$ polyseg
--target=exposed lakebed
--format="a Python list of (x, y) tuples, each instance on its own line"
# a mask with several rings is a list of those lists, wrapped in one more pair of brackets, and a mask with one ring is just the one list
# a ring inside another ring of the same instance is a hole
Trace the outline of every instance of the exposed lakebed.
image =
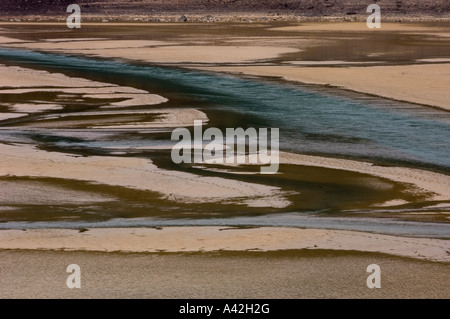
[[(58, 222), (72, 221), (83, 226), (120, 218), (150, 218), (144, 225), (151, 226), (153, 218), (208, 218), (204, 223), (214, 225), (214, 218), (252, 216), (257, 220), (246, 224), (261, 224), (257, 216), (285, 213), (332, 217), (405, 217), (404, 212), (429, 213), (432, 220), (445, 221), (449, 202), (427, 201), (427, 194), (410, 192), (405, 185), (370, 175), (332, 169), (282, 164), (278, 175), (270, 176), (257, 175), (254, 167), (234, 167), (228, 170), (210, 165), (206, 168), (193, 165), (174, 165), (170, 159), (170, 147), (175, 143), (170, 140), (171, 126), (127, 128), (128, 123), (151, 123), (167, 111), (194, 109), (207, 115), (208, 125), (223, 129), (229, 127), (257, 127), (280, 128), (280, 142), (282, 151), (363, 160), (387, 166), (404, 166), (432, 170), (448, 174), (450, 167), (450, 117), (447, 112), (414, 105), (351, 93), (343, 93), (335, 89), (293, 85), (276, 81), (246, 78), (172, 68), (11, 49), (0, 49), (0, 57), (3, 64), (44, 70), (149, 92), (169, 100), (158, 105), (125, 105), (119, 109), (110, 106), (128, 100), (124, 97), (92, 96), (77, 92), (67, 93), (65, 88), (33, 88), (29, 93), (0, 92), (3, 112), (12, 112), (8, 105), (19, 104), (29, 105), (46, 103), (61, 106), (0, 121), (0, 137), (3, 142), (34, 145), (42, 150), (67, 154), (77, 157), (104, 156), (122, 158), (148, 158), (159, 168), (171, 171), (180, 171), (203, 177), (214, 177), (280, 188), (290, 205), (268, 207), (245, 204), (245, 194), (232, 200), (191, 203), (160, 195), (156, 192), (68, 179), (52, 176), (10, 176), (2, 178), (2, 187), (24, 192), (31, 187), (52, 190), (56, 185), (73, 196), (79, 194), (94, 199), (82, 204), (71, 201), (45, 199), (31, 203), (18, 201), (16, 196), (4, 196), (1, 201), (3, 226), (8, 227), (9, 222), (40, 222), (36, 225), (58, 226)], [(382, 203), (401, 199), (394, 207), (382, 208)], [(424, 219), (423, 215), (408, 215), (409, 219)], [(324, 225), (333, 225), (327, 219), (323, 219)], [(85, 195), (85, 191), (102, 196)]]

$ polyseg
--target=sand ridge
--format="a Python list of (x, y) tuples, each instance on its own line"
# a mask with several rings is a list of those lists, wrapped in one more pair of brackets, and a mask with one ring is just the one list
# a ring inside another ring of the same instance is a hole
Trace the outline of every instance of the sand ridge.
[(365, 67), (355, 66), (342, 68), (328, 67), (318, 67), (264, 66), (200, 67), (204, 70), (257, 76), (278, 77), (289, 81), (321, 85), (327, 85), (401, 101), (437, 107), (446, 110), (450, 110), (450, 89), (450, 64), (444, 63), (442, 64), (410, 65), (402, 66), (369, 66)]
[[(81, 78), (71, 77), (58, 73), (52, 73), (45, 71), (36, 70), (20, 67), (0, 65), (0, 73), (3, 75), (0, 79), (0, 93), (13, 93), (50, 92), (83, 93), (87, 97), (100, 98), (123, 98), (124, 101), (111, 104), (112, 107), (161, 104), (168, 101), (166, 98), (141, 90), (130, 87), (120, 86), (108, 83), (104, 83)], [(108, 93), (108, 95), (98, 94), (103, 92)]]
[(444, 31), (447, 29), (443, 27), (434, 27), (426, 26), (416, 23), (401, 23), (383, 22), (380, 29), (368, 29), (366, 22), (348, 22), (344, 23), (340, 22), (304, 23), (298, 23), (297, 25), (278, 27), (271, 28), (270, 30), (275, 31), (294, 32), (317, 31), (326, 31), (353, 32), (390, 32), (394, 31), (399, 32), (412, 32), (435, 31)]
[(280, 228), (274, 227), (245, 229), (220, 227), (167, 227), (162, 229), (146, 228), (135, 228), (93, 229), (83, 232), (77, 230), (59, 229), (7, 230), (0, 230), (0, 249), (19, 249), (101, 251), (108, 252), (186, 252), (237, 251), (268, 251), (309, 249), (314, 250), (319, 249), (376, 252), (431, 261), (450, 262), (450, 257), (448, 253), (450, 246), (450, 240), (400, 237), (352, 231), (314, 229)]
[(135, 189), (153, 191), (161, 194), (166, 198), (181, 202), (194, 203), (220, 202), (228, 199), (260, 199), (264, 202), (266, 207), (275, 207), (282, 208), (288, 206), (290, 203), (279, 188), (232, 180), (216, 177), (201, 177), (187, 173), (160, 169), (149, 160), (138, 158), (121, 158), (110, 156), (75, 157), (62, 153), (41, 151), (32, 146), (26, 145), (10, 145), (0, 144), (0, 158), (2, 162), (0, 169), (0, 176), (17, 176), (48, 177), (86, 181)]
[[(298, 154), (287, 152), (278, 152), (279, 162), (281, 164), (298, 165), (312, 167), (319, 167), (340, 170), (355, 172), (379, 177), (402, 183), (409, 184), (412, 186), (411, 192), (415, 188), (427, 193), (430, 200), (441, 201), (450, 200), (450, 176), (425, 170), (393, 166), (389, 167), (385, 166), (379, 166), (369, 162), (351, 160), (328, 157)], [(253, 162), (257, 163), (256, 155), (240, 156), (239, 162), (251, 163)], [(225, 167), (230, 166), (236, 166), (239, 164), (230, 164), (224, 163), (220, 165)], [(208, 165), (208, 160), (204, 162)], [(253, 160), (249, 159), (253, 156)]]
[(275, 58), (282, 54), (299, 52), (296, 48), (283, 47), (220, 45), (222, 46), (214, 45), (155, 45), (149, 48), (144, 41), (141, 46), (133, 47), (123, 47), (129, 44), (121, 44), (122, 41), (116, 41), (116, 47), (110, 48), (110, 41), (104, 41), (104, 45), (100, 42), (96, 45), (90, 46), (90, 41), (81, 44), (90, 47), (86, 50), (71, 42), (66, 42), (57, 44), (51, 43), (49, 44), (43, 43), (10, 44), (9, 47), (45, 50), (52, 52), (72, 53), (79, 54), (103, 57), (135, 60), (152, 63), (243, 63)]

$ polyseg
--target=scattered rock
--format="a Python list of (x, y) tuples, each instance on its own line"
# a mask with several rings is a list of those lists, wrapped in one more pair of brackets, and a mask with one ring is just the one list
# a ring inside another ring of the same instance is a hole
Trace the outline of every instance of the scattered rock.
[[(281, 21), (296, 20), (291, 15), (300, 15), (319, 19), (325, 16), (344, 18), (348, 16), (360, 15), (367, 17), (366, 8), (369, 3), (380, 3), (384, 15), (393, 14), (396, 19), (402, 18), (406, 21), (413, 17), (427, 21), (436, 18), (448, 19), (450, 12), (447, 0), (373, 0), (369, 1), (353, 0), (282, 0), (278, 1), (260, 0), (230, 0), (224, 1), (212, 0), (79, 0), (77, 2), (83, 10), (89, 10), (89, 16), (84, 17), (84, 21), (102, 21), (107, 13), (108, 20), (115, 21), (118, 16), (120, 21), (144, 21), (149, 15), (155, 18), (165, 18), (167, 22), (194, 22), (243, 21), (239, 19), (243, 17), (249, 18), (266, 11), (271, 22), (273, 17), (280, 17)], [(0, 0), (0, 20), (16, 22), (16, 19), (35, 21), (39, 18), (48, 21), (64, 21), (67, 17), (66, 8), (70, 1), (66, 0)], [(147, 15), (139, 19), (133, 20), (135, 16), (143, 14)], [(235, 13), (239, 13), (239, 18), (234, 17)]]
[(187, 22), (188, 20), (188, 19), (186, 15), (182, 15), (178, 20), (180, 22)]
[(202, 17), (201, 21), (203, 22), (212, 23), (210, 22), (214, 22), (217, 20), (213, 17), (215, 16), (209, 15), (205, 15), (207, 16)]

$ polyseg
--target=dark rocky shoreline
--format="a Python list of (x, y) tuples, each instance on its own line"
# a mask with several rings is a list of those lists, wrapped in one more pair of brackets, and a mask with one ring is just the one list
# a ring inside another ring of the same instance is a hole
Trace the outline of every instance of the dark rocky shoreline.
[(76, 3), (80, 5), (85, 20), (91, 21), (106, 20), (153, 22), (230, 22), (253, 20), (258, 21), (293, 21), (301, 19), (325, 19), (360, 20), (367, 16), (366, 9), (369, 4), (376, 3), (381, 6), (382, 12), (386, 18), (397, 19), (399, 18), (417, 20), (450, 19), (450, 1), (444, 0), (330, 0), (189, 0), (133, 0), (129, 1), (121, 0), (42, 0), (38, 1), (26, 0), (1, 0), (0, 5), (0, 20), (5, 21), (11, 20), (40, 21), (38, 20), (56, 21), (63, 20), (67, 16), (66, 9), (69, 4)]

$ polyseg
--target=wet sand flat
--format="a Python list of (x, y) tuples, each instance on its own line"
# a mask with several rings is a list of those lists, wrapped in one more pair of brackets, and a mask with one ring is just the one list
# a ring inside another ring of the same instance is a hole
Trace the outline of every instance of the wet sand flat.
[[(0, 231), (0, 298), (354, 298), (449, 298), (449, 240), (393, 236), (365, 232), (271, 227), (264, 228), (194, 227), (83, 229), (54, 229), (50, 227), (42, 229), (16, 229)], [(386, 24), (384, 30), (368, 31), (359, 23), (234, 25), (231, 35), (225, 25), (214, 25), (206, 31), (203, 25), (127, 24), (86, 24), (73, 41), (67, 41), (57, 29), (65, 25), (23, 24), (1, 24), (0, 43), (3, 47), (92, 56), (259, 77), (273, 77), (287, 81), (333, 87), (450, 110), (450, 65), (446, 59), (448, 26), (397, 24)], [(240, 205), (239, 209), (286, 209), (294, 204), (292, 192), (272, 184), (254, 179), (244, 180), (247, 168), (223, 167), (200, 171), (167, 170), (148, 157), (81, 156), (19, 143), (0, 144), (0, 178), (0, 187), (12, 187), (1, 198), (0, 212), (12, 215), (21, 202), (21, 192), (29, 188), (29, 202), (54, 203), (52, 196), (42, 196), (42, 191), (53, 191), (57, 199), (68, 200), (70, 196), (81, 196), (94, 203), (115, 202), (119, 197), (85, 191), (60, 188), (52, 181), (40, 183), (38, 179), (58, 179), (68, 183), (73, 181), (118, 189), (114, 194), (131, 190), (155, 193), (150, 199), (189, 205)], [(1, 103), (2, 119), (8, 120), (9, 129), (87, 129), (92, 130), (167, 129), (178, 126), (191, 126), (194, 119), (211, 120), (206, 113), (196, 109), (164, 108), (170, 102), (166, 97), (132, 87), (122, 86), (27, 68), (1, 65), (0, 94), (19, 96), (31, 94), (29, 99)], [(281, 153), (281, 164), (293, 169), (321, 168), (368, 175), (362, 179), (403, 196), (388, 198), (379, 207), (400, 206), (404, 204), (423, 205), (428, 200), (433, 203), (438, 214), (439, 207), (448, 207), (450, 179), (448, 175), (415, 168), (379, 166), (366, 162), (287, 153)], [(33, 93), (64, 95), (81, 103), (96, 101), (95, 109), (80, 113), (67, 111), (72, 107), (56, 103), (37, 103)], [(81, 265), (83, 273), (83, 289), (75, 292), (65, 287), (66, 267), (73, 263)], [(376, 263), (383, 267), (383, 289), (369, 290), (366, 286), (366, 266)], [(38, 121), (20, 124), (20, 117), (46, 112)], [(376, 41), (371, 53), (361, 48), (367, 39)], [(142, 39), (127, 39), (127, 35), (138, 30)], [(396, 36), (401, 39), (401, 50), (392, 44)], [(406, 201), (398, 186), (412, 194)], [(36, 32), (33, 37), (25, 31), (32, 26)], [(412, 48), (405, 58), (400, 57), (405, 48)], [(226, 174), (225, 168), (234, 172), (236, 180)], [(433, 44), (436, 53), (427, 50), (429, 42)], [(54, 113), (65, 107), (60, 118)], [(336, 59), (329, 59), (330, 52), (336, 53)], [(353, 49), (344, 54), (350, 44)], [(444, 214), (441, 220), (449, 220)]]
[(289, 81), (322, 85), (327, 85), (397, 100), (438, 107), (450, 111), (450, 91), (446, 88), (450, 87), (450, 64), (436, 64), (434, 65), (383, 66), (353, 67), (314, 67), (314, 68), (286, 66), (213, 67), (203, 67), (203, 69), (220, 72), (226, 72), (258, 76), (279, 77)]
[(56, 229), (12, 230), (0, 230), (0, 249), (27, 249), (81, 251), (120, 252), (192, 252), (233, 251), (266, 251), (310, 249), (343, 250), (367, 252), (375, 252), (413, 258), (421, 260), (444, 262), (450, 262), (450, 241), (437, 239), (401, 237), (350, 231), (270, 227), (249, 229), (208, 227), (169, 227), (161, 229), (147, 228), (137, 228), (91, 229), (87, 231)]
[(109, 41), (79, 41), (81, 44), (70, 42), (56, 43), (39, 43), (17, 44), (13, 47), (72, 53), (94, 56), (114, 58), (123, 58), (153, 63), (242, 63), (278, 57), (280, 54), (293, 53), (298, 51), (296, 49), (287, 47), (263, 47), (253, 46), (243, 50), (241, 46), (229, 46), (176, 45), (176, 43), (153, 43), (150, 45), (144, 41), (140, 44), (131, 45), (127, 40), (117, 41), (115, 47), (111, 47)]
[(218, 202), (232, 198), (261, 199), (269, 207), (284, 207), (290, 204), (284, 197), (282, 191), (278, 188), (250, 183), (234, 181), (217, 177), (201, 177), (184, 172), (168, 171), (160, 169), (149, 160), (139, 158), (95, 157), (81, 158), (59, 153), (41, 151), (32, 147), (12, 146), (0, 144), (2, 161), (3, 165), (0, 169), (0, 176), (17, 176), (50, 177), (90, 181), (108, 185), (123, 186), (128, 188), (155, 191), (167, 197), (174, 197), (180, 202), (197, 203)]
[[(255, 252), (224, 252), (184, 254), (139, 254), (41, 251), (10, 251), (0, 250), (0, 298), (7, 298), (134, 298), (158, 298), (176, 299), (197, 298), (259, 298), (263, 299), (338, 298), (420, 298), (426, 299), (450, 297), (448, 281), (450, 270), (448, 265), (413, 260), (377, 254), (334, 251), (284, 251), (267, 253)], [(78, 264), (81, 270), (81, 289), (68, 289), (66, 285), (68, 274), (65, 269), (71, 264)], [(381, 289), (367, 289), (366, 280), (370, 274), (365, 271), (370, 264), (378, 264), (381, 268)]]
[[(307, 155), (284, 152), (279, 152), (279, 160), (280, 164), (300, 165), (311, 167), (319, 167), (335, 169), (339, 170), (356, 172), (384, 178), (394, 181), (408, 184), (429, 193), (434, 200), (450, 200), (450, 176), (429, 171), (417, 169), (391, 166), (387, 167), (376, 165), (368, 162), (334, 158), (328, 157)], [(227, 166), (233, 166), (233, 164), (221, 164)], [(253, 156), (245, 156), (247, 158)], [(250, 160), (246, 159), (247, 163)]]
[[(363, 22), (330, 22), (325, 21), (321, 23), (316, 23), (306, 22), (291, 26), (276, 27), (271, 29), (272, 30), (293, 32), (306, 31), (313, 31), (317, 32), (324, 31), (335, 31), (339, 32), (348, 31), (368, 31), (367, 24)], [(381, 31), (398, 32), (415, 32), (434, 31), (441, 32), (447, 30), (447, 27), (429, 25), (417, 23), (400, 23), (384, 22), (382, 26), (381, 30), (369, 30), (373, 32)]]

